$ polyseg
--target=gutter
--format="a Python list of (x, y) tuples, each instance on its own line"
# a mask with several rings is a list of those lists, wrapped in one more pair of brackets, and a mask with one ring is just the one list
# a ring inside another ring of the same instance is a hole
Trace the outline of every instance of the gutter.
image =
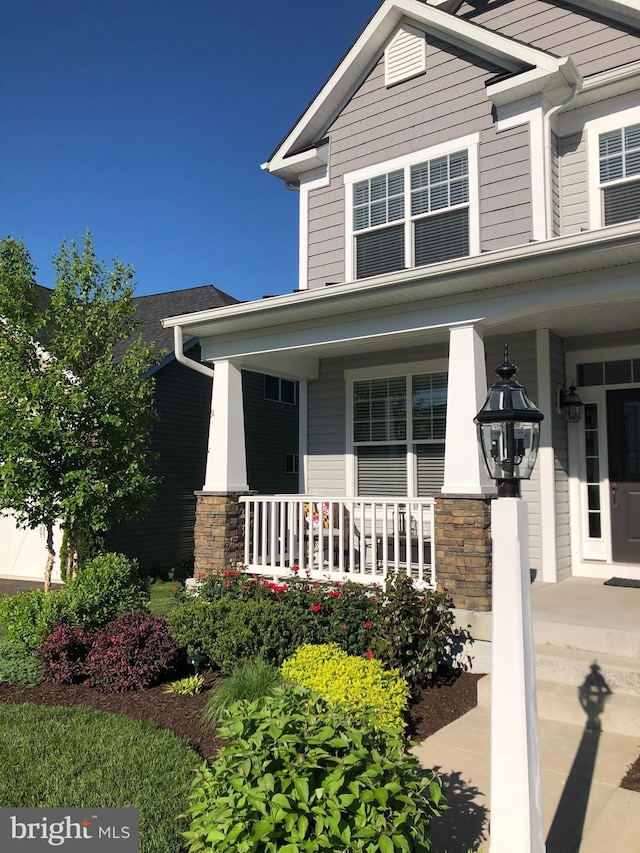
[(185, 366), (212, 379), (213, 380), (215, 370), (187, 357), (184, 352), (183, 327), (177, 324), (174, 328), (174, 351), (176, 360)]

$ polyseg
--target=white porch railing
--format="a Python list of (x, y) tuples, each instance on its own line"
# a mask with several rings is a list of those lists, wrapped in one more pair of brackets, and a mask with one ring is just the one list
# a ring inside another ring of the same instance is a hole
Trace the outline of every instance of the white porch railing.
[(435, 586), (434, 500), (430, 498), (400, 499), (396, 497), (356, 498), (328, 498), (315, 495), (278, 495), (274, 496), (244, 496), (240, 498), (245, 507), (245, 535), (244, 564), (249, 571), (276, 579), (289, 575), (291, 568), (297, 565), (300, 576), (321, 580), (351, 580), (367, 584), (383, 583), (388, 574), (404, 569), (411, 576), (418, 587)]

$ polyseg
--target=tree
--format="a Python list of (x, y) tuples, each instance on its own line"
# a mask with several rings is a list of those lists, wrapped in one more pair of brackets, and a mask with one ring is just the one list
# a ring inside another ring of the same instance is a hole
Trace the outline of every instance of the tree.
[(135, 332), (132, 269), (114, 258), (112, 270), (95, 257), (91, 233), (85, 233), (81, 247), (65, 242), (54, 261), (56, 284), (52, 294), (35, 285), (35, 270), (24, 244), (9, 237), (0, 241), (0, 366), (0, 508), (12, 510), (22, 527), (46, 527), (48, 556), (45, 571), (45, 588), (49, 588), (54, 559), (53, 528), (58, 521), (66, 532), (71, 562), (80, 538), (106, 531), (114, 522), (139, 515), (154, 492), (153, 458), (149, 452), (150, 435), (155, 413), (153, 405), (153, 380), (144, 376), (155, 361), (151, 347)]

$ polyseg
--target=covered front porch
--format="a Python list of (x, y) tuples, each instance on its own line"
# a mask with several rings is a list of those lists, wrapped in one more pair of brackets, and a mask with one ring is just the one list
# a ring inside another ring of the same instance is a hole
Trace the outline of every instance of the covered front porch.
[[(200, 494), (196, 537), (196, 570), (234, 562), (265, 574), (283, 576), (294, 566), (316, 578), (351, 578), (364, 583), (378, 583), (390, 572), (407, 569), (421, 585), (448, 589), (459, 607), (490, 609), (490, 555), (489, 504), (494, 490), (481, 462), (473, 419), (483, 402), (506, 341), (528, 394), (544, 414), (538, 464), (522, 490), (529, 509), (531, 570), (536, 580), (553, 583), (573, 575), (640, 577), (640, 536), (634, 534), (637, 442), (640, 431), (640, 301), (637, 285), (640, 255), (635, 226), (623, 225), (474, 258), (443, 263), (427, 270), (413, 270), (164, 321), (201, 339), (203, 357), (215, 366), (206, 482)], [(241, 375), (242, 368), (297, 380), (300, 410), (300, 469), (299, 496), (251, 495), (246, 474)], [(613, 479), (610, 433), (623, 416), (612, 416), (614, 392), (628, 392), (624, 461), (629, 470)], [(580, 424), (565, 423), (558, 394), (573, 380), (586, 407)], [(613, 545), (623, 478), (627, 484), (627, 538), (631, 548), (623, 558)]]

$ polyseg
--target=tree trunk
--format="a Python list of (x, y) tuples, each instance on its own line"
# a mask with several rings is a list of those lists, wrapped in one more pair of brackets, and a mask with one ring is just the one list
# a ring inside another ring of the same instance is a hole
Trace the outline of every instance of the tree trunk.
[(55, 553), (53, 541), (53, 524), (48, 522), (47, 527), (46, 548), (47, 546), (47, 560), (45, 569), (44, 584), (44, 589), (46, 592), (50, 591), (51, 585), (51, 579), (55, 557)]

